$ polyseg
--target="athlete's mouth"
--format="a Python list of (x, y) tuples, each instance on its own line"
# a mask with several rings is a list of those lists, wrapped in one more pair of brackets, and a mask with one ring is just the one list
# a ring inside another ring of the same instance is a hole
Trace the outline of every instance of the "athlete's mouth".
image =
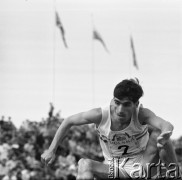
[(125, 116), (125, 114), (117, 114), (118, 117), (124, 118)]

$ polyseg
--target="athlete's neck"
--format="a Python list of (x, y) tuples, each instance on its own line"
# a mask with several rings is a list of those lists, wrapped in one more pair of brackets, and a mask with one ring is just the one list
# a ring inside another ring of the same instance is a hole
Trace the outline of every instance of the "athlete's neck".
[(131, 118), (130, 120), (126, 122), (122, 122), (118, 120), (113, 120), (111, 116), (111, 130), (114, 131), (119, 131), (123, 130), (128, 127), (131, 121)]

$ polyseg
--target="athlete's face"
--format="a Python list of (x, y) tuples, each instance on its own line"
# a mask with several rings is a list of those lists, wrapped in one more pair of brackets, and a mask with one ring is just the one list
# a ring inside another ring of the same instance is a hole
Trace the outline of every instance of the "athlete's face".
[(111, 114), (113, 119), (115, 120), (119, 120), (123, 122), (127, 122), (130, 121), (131, 118), (135, 108), (136, 108), (136, 103), (134, 103), (130, 100), (128, 98), (124, 98), (121, 100), (118, 99), (114, 97), (111, 101)]

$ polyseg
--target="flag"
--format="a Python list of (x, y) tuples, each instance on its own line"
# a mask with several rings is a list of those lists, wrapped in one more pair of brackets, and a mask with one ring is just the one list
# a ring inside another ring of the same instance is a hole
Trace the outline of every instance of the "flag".
[(132, 52), (133, 60), (133, 65), (137, 68), (135, 69), (139, 69), (138, 64), (136, 58), (136, 56), (134, 46), (133, 39), (131, 35), (130, 39), (130, 43)]
[(109, 52), (104, 41), (103, 40), (101, 36), (98, 32), (98, 30), (97, 32), (94, 28), (93, 33), (93, 39), (100, 41), (103, 46), (107, 52)]
[(56, 24), (58, 28), (59, 28), (61, 33), (63, 42), (66, 48), (68, 48), (65, 37), (65, 31), (63, 26), (60, 20), (59, 16), (57, 12), (55, 12), (56, 20)]

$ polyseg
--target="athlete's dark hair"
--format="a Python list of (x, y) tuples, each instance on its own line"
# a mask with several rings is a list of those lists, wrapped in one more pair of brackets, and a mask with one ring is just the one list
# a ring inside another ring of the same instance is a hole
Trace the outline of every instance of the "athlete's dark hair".
[(126, 79), (117, 84), (115, 88), (114, 87), (114, 91), (113, 93), (114, 97), (115, 97), (121, 100), (124, 98), (128, 98), (130, 100), (135, 103), (143, 96), (143, 90), (141, 86), (139, 85), (139, 81), (136, 77), (136, 79)]

